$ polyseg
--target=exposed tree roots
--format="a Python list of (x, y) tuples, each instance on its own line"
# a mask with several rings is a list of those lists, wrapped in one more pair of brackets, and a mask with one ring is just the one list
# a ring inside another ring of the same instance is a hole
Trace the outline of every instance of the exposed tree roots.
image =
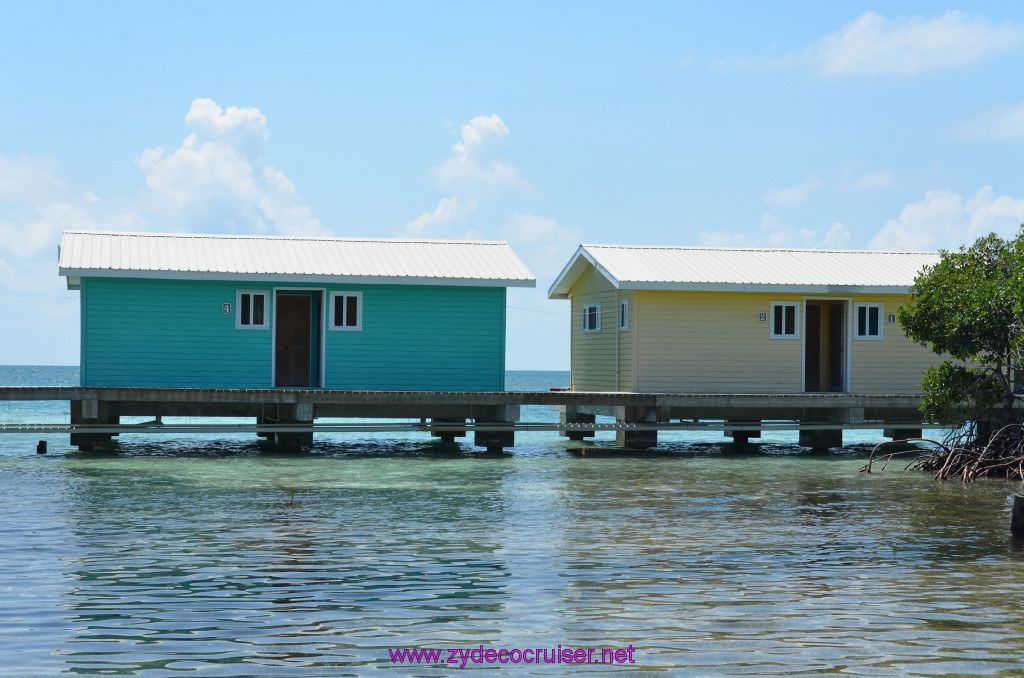
[[(893, 457), (913, 454), (917, 455), (904, 469), (934, 472), (936, 480), (959, 478), (966, 484), (982, 477), (1004, 478), (1009, 480), (1024, 481), (1024, 438), (1021, 424), (1011, 424), (998, 429), (990, 437), (980, 436), (973, 426), (951, 432), (942, 442), (921, 438), (913, 438), (883, 442), (874, 447), (867, 463), (861, 470), (870, 473), (873, 464), (884, 460), (882, 471)], [(878, 453), (881, 447), (895, 443), (905, 443), (924, 442), (931, 443), (934, 447), (927, 449), (902, 450), (890, 453)]]

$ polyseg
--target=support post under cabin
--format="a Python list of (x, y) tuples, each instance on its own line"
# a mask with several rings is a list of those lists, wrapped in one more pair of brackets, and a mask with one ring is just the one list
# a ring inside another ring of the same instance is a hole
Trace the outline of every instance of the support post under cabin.
[(806, 418), (801, 419), (800, 424), (814, 425), (819, 424), (825, 425), (832, 424), (837, 425), (833, 428), (804, 430), (800, 428), (798, 444), (804, 447), (809, 447), (816, 452), (825, 452), (831, 448), (843, 447), (843, 433), (840, 423), (858, 423), (863, 420), (863, 408), (825, 408), (817, 410), (810, 410)]
[[(620, 447), (631, 449), (642, 450), (656, 447), (658, 443), (658, 433), (656, 429), (645, 429), (639, 430), (627, 428), (616, 432), (616, 444)], [(658, 420), (658, 408), (642, 406), (618, 406), (615, 408), (617, 424), (656, 424)]]
[(443, 419), (435, 418), (431, 420), (433, 425), (437, 426), (452, 427), (451, 430), (445, 430), (441, 431), (431, 430), (431, 436), (439, 439), (445, 443), (454, 443), (456, 438), (466, 438), (466, 430), (463, 428), (455, 428), (465, 426), (465, 419)]
[(313, 422), (315, 418), (315, 409), (313, 403), (297, 403), (290, 407), (290, 416), (281, 418), (278, 424), (300, 426), (308, 423), (308, 431), (303, 425), (302, 430), (292, 432), (279, 432), (274, 434), (274, 442), (280, 448), (288, 450), (295, 450), (313, 445)]
[[(573, 405), (566, 405), (559, 408), (559, 415), (560, 423), (567, 424), (593, 424), (596, 420), (595, 414), (580, 413), (578, 407)], [(588, 437), (592, 439), (595, 435), (595, 430), (583, 430), (574, 429), (570, 430), (560, 430), (559, 435), (573, 441), (581, 441)]]
[(724, 431), (724, 436), (732, 437), (734, 445), (741, 446), (749, 445), (751, 438), (761, 438), (761, 430), (737, 430), (729, 427), (729, 423), (742, 423), (748, 425), (760, 425), (760, 420), (745, 422), (731, 422), (726, 419)]
[[(75, 425), (119, 425), (120, 421), (119, 415), (112, 414), (109, 404), (96, 399), (70, 400), (70, 424)], [(83, 451), (91, 451), (95, 446), (108, 444), (114, 435), (109, 433), (77, 432), (70, 434), (70, 444), (77, 447)]]
[[(490, 425), (513, 424), (519, 420), (520, 410), (518, 405), (509, 405), (507, 406), (489, 406), (480, 408), (475, 417), (475, 424), (480, 425)], [(474, 446), (486, 448), (488, 452), (500, 452), (505, 448), (514, 447), (514, 430), (482, 430), (476, 429), (474, 433)]]

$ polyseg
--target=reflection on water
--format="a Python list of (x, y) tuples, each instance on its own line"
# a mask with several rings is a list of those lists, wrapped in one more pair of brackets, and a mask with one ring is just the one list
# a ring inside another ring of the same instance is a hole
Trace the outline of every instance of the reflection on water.
[[(545, 433), (519, 435), (512, 455), (481, 455), (468, 444), (447, 446), (422, 436), (324, 436), (310, 452), (285, 456), (246, 436), (130, 438), (106, 452), (81, 455), (54, 436), (47, 457), (34, 455), (35, 441), (24, 436), (0, 437), (0, 649), (3, 675), (71, 673), (241, 675), (463, 675), (481, 667), (508, 673), (509, 665), (394, 667), (387, 648), (635, 647), (636, 664), (618, 670), (673, 675), (1024, 675), (1024, 593), (1020, 585), (1024, 548), (1009, 541), (1009, 495), (1022, 487), (985, 481), (966, 487), (900, 471), (859, 474), (874, 433), (829, 456), (807, 455), (782, 434), (740, 455), (706, 435), (663, 435), (665, 454), (581, 459), (568, 454), (570, 443)], [(518, 665), (518, 673), (553, 675), (613, 670), (609, 666)], [(60, 416), (60, 405), (36, 404), (34, 416)], [(525, 418), (544, 419), (554, 414), (526, 407)]]
[[(124, 444), (114, 454), (0, 457), (6, 518), (0, 528), (4, 549), (0, 646), (11, 661), (1, 671), (108, 673), (193, 670), (203, 674), (374, 675), (391, 670), (389, 647), (637, 647), (633, 669), (699, 675), (785, 675), (838, 672), (877, 675), (976, 675), (1024, 672), (1024, 595), (1019, 586), (1022, 554), (1007, 538), (1009, 487), (1003, 484), (937, 485), (927, 476), (903, 473), (859, 474), (860, 455), (729, 455), (726, 450), (638, 458), (574, 458), (560, 448), (520, 448), (515, 455), (485, 456), (433, 443), (322, 444), (309, 454), (278, 455), (257, 443), (172, 445)], [(563, 665), (531, 665), (532, 674), (553, 675), (594, 669)], [(431, 675), (452, 675), (463, 670), (453, 666), (422, 670)]]

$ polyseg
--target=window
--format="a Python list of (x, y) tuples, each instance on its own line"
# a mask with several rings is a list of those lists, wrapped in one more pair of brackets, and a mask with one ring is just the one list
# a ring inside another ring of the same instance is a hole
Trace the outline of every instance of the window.
[(330, 329), (337, 330), (359, 331), (362, 327), (361, 319), (362, 307), (362, 292), (332, 292), (330, 296)]
[(596, 304), (590, 304), (582, 306), (582, 316), (583, 324), (582, 328), (584, 332), (601, 332), (601, 303)]
[(618, 330), (628, 330), (629, 324), (628, 299), (622, 299), (619, 303), (619, 317)]
[(774, 339), (794, 339), (798, 337), (798, 332), (797, 311), (798, 305), (794, 302), (772, 302), (771, 307), (771, 330), (770, 337)]
[(883, 304), (879, 303), (858, 303), (854, 305), (855, 320), (855, 326), (854, 339), (873, 339), (878, 340), (882, 339), (882, 330)]
[(267, 291), (237, 290), (236, 295), (236, 329), (265, 329), (269, 328), (268, 315), (268, 307), (267, 300), (269, 295)]

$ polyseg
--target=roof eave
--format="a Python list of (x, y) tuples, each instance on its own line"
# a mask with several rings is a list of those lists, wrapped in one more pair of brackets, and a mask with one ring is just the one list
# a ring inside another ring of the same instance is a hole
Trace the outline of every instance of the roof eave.
[(628, 290), (673, 291), (747, 292), (780, 293), (829, 294), (909, 294), (909, 286), (893, 285), (842, 285), (796, 284), (677, 282), (623, 281), (618, 285), (619, 289)]
[(620, 288), (620, 282), (586, 250), (586, 245), (580, 245), (575, 253), (549, 288), (548, 293), (548, 299), (569, 299), (571, 289), (588, 265), (593, 267), (599, 272), (616, 288)]
[(188, 280), (255, 282), (276, 283), (326, 283), (443, 286), (489, 287), (536, 287), (536, 278), (499, 279), (485, 278), (459, 278), (387, 276), (357, 276), (335, 275), (244, 273), (177, 271), (164, 270), (148, 271), (135, 270), (59, 268), (59, 274), (68, 278), (69, 290), (73, 279), (90, 278), (127, 278)]

